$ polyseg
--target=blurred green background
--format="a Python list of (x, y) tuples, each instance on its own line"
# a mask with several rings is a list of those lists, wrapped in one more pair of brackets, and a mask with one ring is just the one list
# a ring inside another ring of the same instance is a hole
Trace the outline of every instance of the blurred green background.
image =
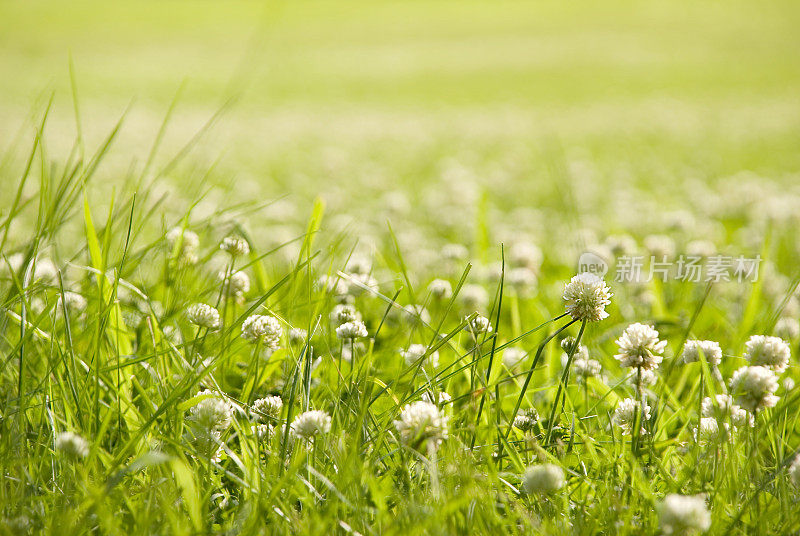
[[(542, 143), (591, 152), (598, 161), (650, 160), (642, 174), (664, 168), (677, 177), (699, 161), (708, 180), (744, 169), (775, 175), (797, 170), (800, 158), (800, 3), (795, 1), (541, 2), (503, 1), (190, 1), (3, 1), (0, 8), (0, 146), (11, 146), (33, 112), (40, 113), (51, 91), (55, 92), (50, 141), (52, 151), (69, 148), (75, 128), (69, 73), (71, 55), (87, 145), (98, 142), (128, 108), (121, 141), (127, 168), (131, 154), (145, 155), (172, 100), (180, 93), (164, 145), (179, 148), (231, 97), (236, 97), (198, 153), (237, 174), (253, 176), (271, 194), (297, 185), (297, 174), (314, 175), (323, 187), (319, 172), (344, 158), (360, 158), (365, 152), (392, 165), (401, 176), (418, 172), (407, 165), (438, 149), (462, 161), (490, 147), (516, 145), (521, 152)], [(294, 178), (281, 178), (280, 170), (292, 168)]]

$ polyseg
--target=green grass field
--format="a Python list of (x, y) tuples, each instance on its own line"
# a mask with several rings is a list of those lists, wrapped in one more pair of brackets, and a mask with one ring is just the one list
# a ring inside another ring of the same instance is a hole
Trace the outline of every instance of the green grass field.
[[(780, 535), (800, 532), (800, 363), (800, 239), (800, 3), (712, 2), (252, 1), (0, 2), (0, 433), (0, 534), (659, 534)], [(583, 287), (570, 279), (584, 269), (587, 251), (607, 265), (608, 304), (593, 278)], [(737, 273), (735, 260), (756, 260), (757, 272)], [(685, 261), (693, 259), (703, 272), (691, 278)]]

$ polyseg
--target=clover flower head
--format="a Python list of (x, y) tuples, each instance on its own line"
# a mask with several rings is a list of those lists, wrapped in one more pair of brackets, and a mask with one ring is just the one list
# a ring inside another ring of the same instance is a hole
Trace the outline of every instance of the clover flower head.
[(636, 367), (647, 370), (657, 369), (663, 358), (662, 354), (666, 346), (666, 341), (659, 340), (659, 333), (651, 326), (639, 323), (635, 323), (628, 326), (616, 342), (619, 348), (619, 353), (614, 356), (623, 367)]
[(448, 419), (435, 404), (421, 400), (409, 404), (404, 407), (398, 419), (394, 424), (400, 436), (401, 443), (416, 450), (426, 451), (431, 449), (436, 450), (444, 439), (448, 437), (447, 423)]
[(565, 287), (563, 294), (566, 310), (573, 319), (594, 322), (602, 320), (608, 317), (605, 307), (610, 304), (610, 298), (613, 296), (609, 288), (601, 278), (594, 274), (588, 272), (584, 272), (572, 277)]
[(560, 466), (553, 464), (541, 464), (528, 467), (522, 477), (522, 487), (525, 492), (529, 494), (547, 494), (552, 493), (562, 488), (566, 482), (564, 472)]
[(220, 316), (218, 310), (211, 306), (203, 303), (197, 303), (190, 306), (187, 310), (187, 317), (190, 322), (202, 328), (205, 328), (213, 331), (218, 329), (220, 326)]

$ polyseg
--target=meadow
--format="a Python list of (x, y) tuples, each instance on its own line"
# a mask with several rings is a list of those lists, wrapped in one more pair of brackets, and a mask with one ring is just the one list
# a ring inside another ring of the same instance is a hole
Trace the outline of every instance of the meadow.
[(0, 420), (0, 534), (650, 534), (779, 535), (800, 533), (800, 238), (800, 7), (794, 2), (544, 2), (300, 0), (295, 2), (215, 1), (118, 2), (0, 2)]

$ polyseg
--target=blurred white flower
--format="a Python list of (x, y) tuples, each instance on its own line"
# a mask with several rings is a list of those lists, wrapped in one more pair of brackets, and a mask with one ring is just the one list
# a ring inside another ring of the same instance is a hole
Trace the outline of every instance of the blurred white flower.
[[(406, 366), (416, 365), (423, 356), (427, 350), (427, 346), (420, 344), (411, 344), (407, 350), (402, 350), (401, 353), (405, 361)], [(433, 351), (427, 356), (421, 366), (432, 368), (437, 368), (439, 356), (438, 351)]]
[(434, 298), (441, 300), (446, 300), (451, 298), (453, 292), (451, 284), (449, 281), (441, 279), (434, 279), (428, 286), (428, 290)]
[(676, 494), (669, 494), (657, 506), (661, 530), (667, 535), (683, 535), (707, 531), (711, 525), (711, 518), (703, 496), (687, 496)]
[(539, 420), (539, 414), (535, 408), (529, 408), (524, 410), (520, 410), (515, 417), (512, 425), (524, 432), (530, 431), (536, 424)]
[(361, 316), (354, 306), (349, 304), (337, 304), (330, 313), (330, 318), (335, 324), (340, 325), (349, 322), (361, 320)]
[(558, 465), (548, 464), (535, 465), (528, 467), (522, 477), (522, 487), (525, 492), (529, 494), (545, 494), (552, 493), (562, 488), (566, 482), (563, 469)]
[(488, 302), (488, 293), (482, 286), (474, 284), (464, 284), (458, 294), (458, 298), (466, 309), (471, 309), (475, 310), (484, 308)]
[[(63, 298), (63, 303), (66, 304), (66, 308), (68, 312), (81, 313), (87, 308), (87, 300), (80, 294), (70, 291), (64, 291)], [(62, 303), (62, 296), (59, 296), (57, 303), (57, 311), (61, 312), (63, 310)]]
[(685, 363), (690, 363), (699, 361), (701, 352), (710, 365), (715, 366), (720, 365), (722, 358), (722, 351), (718, 342), (706, 340), (687, 340), (684, 345), (682, 355)]
[(293, 436), (307, 440), (313, 440), (317, 435), (330, 433), (331, 425), (331, 418), (325, 411), (319, 410), (311, 410), (300, 414), (294, 420), (291, 425), (290, 431)]
[(705, 397), (701, 404), (701, 417), (712, 417), (719, 422), (727, 423), (729, 419), (735, 427), (750, 426), (754, 425), (753, 415), (734, 403), (733, 398), (729, 395), (719, 394), (712, 397)]
[(792, 341), (800, 337), (800, 322), (796, 319), (784, 316), (779, 319), (776, 324), (774, 330), (775, 335), (785, 340)]
[[(650, 419), (650, 405), (644, 404), (644, 413), (641, 412), (641, 404), (637, 401), (631, 398), (627, 398), (620, 401), (613, 415), (613, 420), (622, 430), (623, 434), (631, 434), (633, 430), (635, 420), (638, 418), (640, 424)], [(641, 434), (647, 433), (642, 425)]]
[(74, 432), (66, 431), (58, 434), (55, 440), (55, 444), (56, 450), (63, 452), (67, 456), (71, 458), (78, 459), (86, 458), (89, 453), (89, 443), (82, 437)]
[(288, 336), (290, 344), (299, 344), (304, 342), (307, 340), (308, 334), (307, 330), (300, 328), (292, 328), (289, 332)]
[(518, 347), (508, 347), (503, 350), (502, 357), (503, 364), (507, 369), (512, 370), (522, 363), (522, 361), (526, 358), (527, 354), (524, 350)]
[(224, 238), (220, 246), (221, 250), (226, 252), (233, 257), (243, 256), (249, 254), (250, 250), (248, 242), (244, 238), (233, 236)]
[(399, 434), (401, 443), (411, 448), (422, 451), (435, 450), (448, 436), (447, 426), (448, 418), (444, 416), (437, 406), (427, 401), (417, 401), (405, 406), (397, 420), (393, 422)]
[(223, 431), (231, 425), (232, 419), (232, 406), (228, 401), (211, 391), (206, 390), (199, 393), (197, 396), (206, 396), (199, 402), (191, 407), (189, 419), (200, 431)]
[(177, 257), (180, 262), (187, 264), (194, 264), (198, 261), (196, 251), (199, 245), (199, 238), (197, 234), (192, 231), (179, 227), (175, 227), (167, 233), (165, 237), (171, 250), (174, 250), (177, 246)]
[(788, 475), (790, 480), (795, 486), (800, 488), (800, 455), (794, 458), (794, 460), (788, 469)]

